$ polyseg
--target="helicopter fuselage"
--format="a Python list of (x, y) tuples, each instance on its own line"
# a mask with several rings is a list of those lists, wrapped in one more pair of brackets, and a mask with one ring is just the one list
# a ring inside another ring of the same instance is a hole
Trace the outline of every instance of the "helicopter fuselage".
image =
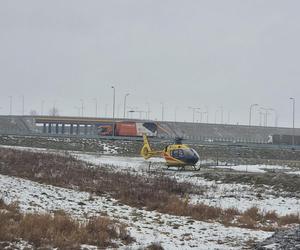
[(150, 145), (148, 139), (146, 135), (143, 135), (143, 142), (144, 142), (143, 146), (141, 150), (141, 155), (144, 159), (148, 159), (152, 157), (159, 156), (163, 157), (166, 161), (166, 164), (168, 167), (173, 166), (179, 167), (190, 166), (194, 166), (198, 162), (200, 157), (196, 151), (183, 143), (182, 145), (180, 140), (175, 141), (175, 143), (167, 146), (162, 150), (153, 150)]

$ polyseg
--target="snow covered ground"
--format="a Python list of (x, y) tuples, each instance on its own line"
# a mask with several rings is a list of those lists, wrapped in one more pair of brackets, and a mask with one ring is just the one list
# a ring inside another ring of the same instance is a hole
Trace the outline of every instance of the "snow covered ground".
[[(249, 239), (261, 240), (271, 235), (272, 233), (231, 227), (227, 228), (217, 223), (208, 223), (191, 220), (190, 218), (174, 216), (141, 210), (124, 205), (109, 197), (91, 196), (87, 193), (40, 184), (26, 180), (0, 175), (0, 197), (8, 202), (18, 200), (23, 211), (53, 211), (61, 209), (80, 219), (87, 218), (91, 216), (106, 214), (127, 224), (131, 234), (137, 241), (132, 248), (137, 248), (155, 242), (160, 242), (165, 249), (241, 249)], [(291, 197), (274, 196), (274, 192), (271, 187), (256, 187), (251, 185), (237, 184), (227, 184), (216, 181), (208, 181), (193, 172), (163, 171), (168, 175), (175, 178), (181, 182), (189, 182), (195, 185), (203, 187), (205, 191), (203, 195), (192, 195), (189, 201), (195, 204), (201, 202), (214, 206), (225, 208), (233, 207), (243, 211), (255, 205), (263, 211), (275, 211), (281, 215), (300, 212), (300, 203), (298, 199)], [(109, 149), (106, 154), (98, 154), (75, 152), (67, 152), (81, 160), (87, 162), (96, 167), (104, 164), (113, 171), (130, 171), (140, 174), (146, 174), (150, 163), (139, 157), (126, 157), (113, 155)], [(250, 165), (246, 166), (230, 166), (235, 171), (249, 171), (261, 173), (268, 170), (292, 171), (284, 166)], [(8, 147), (24, 150), (39, 152), (63, 153), (66, 151), (16, 147)], [(164, 160), (160, 158), (152, 158), (151, 163), (151, 169), (163, 167)]]
[[(165, 173), (181, 182), (189, 182), (193, 184), (204, 188), (205, 192), (202, 196), (196, 195), (190, 197), (190, 201), (195, 204), (202, 202), (206, 204), (223, 208), (229, 208), (234, 207), (241, 211), (244, 211), (249, 208), (256, 206), (263, 211), (276, 211), (279, 215), (283, 215), (293, 213), (298, 213), (300, 210), (300, 203), (299, 199), (292, 197), (282, 197), (279, 195), (274, 196), (275, 191), (273, 191), (271, 187), (262, 188), (258, 188), (252, 185), (236, 184), (226, 184), (215, 181), (208, 181), (201, 177), (195, 176), (195, 172), (164, 171)], [(105, 165), (115, 171), (130, 171), (141, 174), (145, 174), (148, 169), (150, 160), (145, 161), (142, 157), (127, 157), (115, 155), (88, 153), (76, 152), (68, 152), (78, 159), (89, 163), (96, 166)], [(283, 166), (259, 165), (240, 165), (236, 166), (226, 166), (229, 168), (239, 171), (257, 172), (262, 173), (267, 169), (285, 170), (290, 171), (289, 167)], [(17, 147), (5, 146), (5, 147), (31, 151), (36, 152), (43, 152), (62, 153), (66, 151), (35, 148)], [(160, 169), (164, 164), (164, 159), (160, 158), (151, 158), (151, 169)], [(217, 169), (213, 165), (211, 168)]]
[(133, 249), (148, 245), (154, 242), (160, 243), (166, 249), (239, 249), (243, 246), (250, 240), (261, 240), (269, 237), (272, 233), (232, 227), (227, 228), (218, 223), (210, 223), (195, 221), (189, 218), (169, 215), (132, 208), (122, 204), (115, 200), (108, 197), (95, 196), (91, 197), (88, 193), (45, 185), (23, 179), (0, 175), (0, 196), (5, 202), (12, 202), (18, 200), (22, 211), (27, 212), (50, 212), (61, 209), (79, 219), (87, 218), (97, 215), (106, 215), (117, 219), (129, 225), (129, 231), (136, 241), (132, 246)]

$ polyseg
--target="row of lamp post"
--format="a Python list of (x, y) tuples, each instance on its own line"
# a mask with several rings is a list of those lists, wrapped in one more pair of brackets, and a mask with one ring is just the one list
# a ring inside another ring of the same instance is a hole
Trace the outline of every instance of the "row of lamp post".
[[(292, 143), (294, 146), (295, 142), (295, 99), (294, 97), (290, 97), (290, 100), (292, 100), (292, 135)], [(275, 127), (277, 127), (278, 119), (278, 115), (275, 109), (271, 108), (262, 108), (260, 109), (265, 111), (264, 124), (266, 127), (267, 125), (267, 121), (268, 111), (273, 111), (274, 113), (275, 119), (274, 117), (275, 123)], [(249, 126), (251, 126), (251, 121), (252, 109), (256, 106), (260, 106), (257, 104), (252, 104), (250, 105), (249, 116)]]
[[(260, 112), (260, 125), (262, 124), (261, 121), (261, 116), (264, 115), (264, 126), (267, 126), (267, 118), (269, 114), (269, 110), (270, 111), (274, 112), (274, 126), (277, 127), (278, 119), (278, 115), (275, 109), (271, 108), (268, 108), (260, 107), (260, 110), (263, 110), (265, 113)], [(254, 107), (259, 106), (259, 104), (252, 104), (250, 105), (249, 116), (249, 126), (253, 125), (252, 124), (252, 111)]]

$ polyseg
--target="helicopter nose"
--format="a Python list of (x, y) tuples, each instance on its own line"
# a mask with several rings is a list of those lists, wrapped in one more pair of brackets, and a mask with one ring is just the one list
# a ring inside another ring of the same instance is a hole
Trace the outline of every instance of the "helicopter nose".
[(199, 157), (195, 155), (193, 158), (193, 164), (195, 164), (199, 161)]
[(190, 165), (194, 165), (199, 161), (199, 157), (196, 155), (194, 155), (190, 157), (189, 158), (187, 163), (192, 164)]

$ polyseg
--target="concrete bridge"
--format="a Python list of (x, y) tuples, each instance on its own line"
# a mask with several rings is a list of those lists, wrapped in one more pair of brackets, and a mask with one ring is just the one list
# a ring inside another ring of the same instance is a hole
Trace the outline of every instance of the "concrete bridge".
[[(254, 126), (221, 124), (196, 123), (159, 121), (151, 121), (157, 124), (158, 130), (157, 136), (160, 138), (172, 138), (178, 136), (182, 137), (185, 139), (196, 141), (219, 142), (262, 143), (268, 143), (270, 135), (278, 134), (281, 135), (293, 135), (293, 129), (291, 128)], [(93, 137), (97, 138), (97, 124), (112, 124), (123, 121), (142, 122), (149, 122), (148, 120), (126, 119), (94, 118), (96, 117), (68, 117), (60, 116), (56, 117), (48, 116), (0, 116), (0, 134), (7, 134), (28, 135), (32, 134), (55, 135), (73, 135)], [(300, 128), (295, 128), (294, 133), (296, 135), (300, 135)]]

